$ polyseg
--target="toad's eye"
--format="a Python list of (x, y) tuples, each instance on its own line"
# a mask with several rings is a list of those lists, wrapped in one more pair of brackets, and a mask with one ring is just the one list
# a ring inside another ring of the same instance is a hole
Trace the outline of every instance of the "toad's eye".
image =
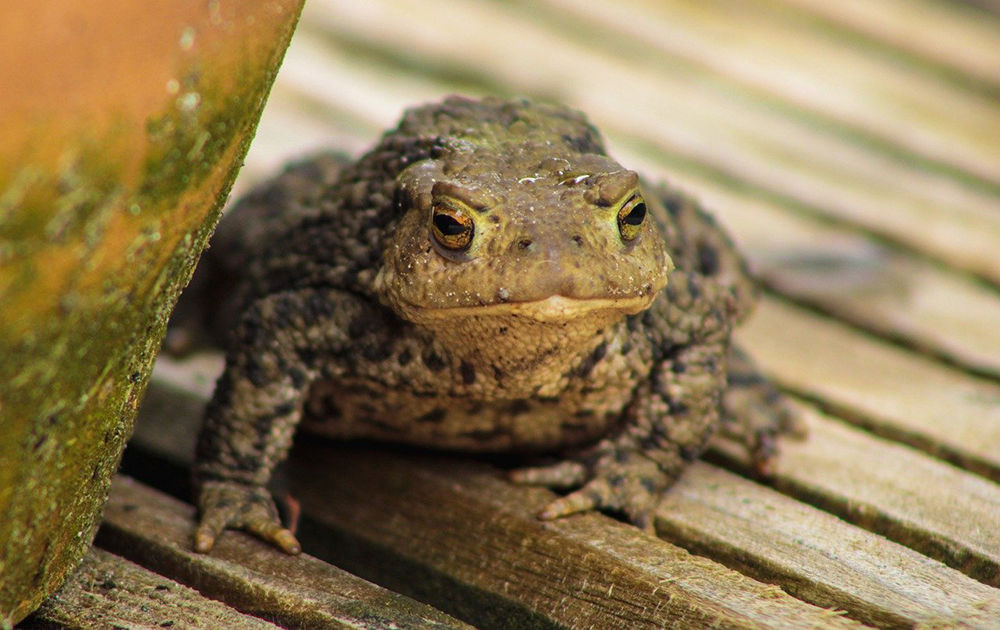
[(433, 207), (432, 226), (432, 231), (435, 238), (442, 246), (450, 250), (462, 250), (468, 248), (472, 241), (474, 233), (474, 223), (469, 214), (457, 208), (442, 204), (438, 204)]
[(636, 238), (647, 213), (646, 208), (646, 204), (640, 195), (636, 194), (629, 198), (621, 208), (618, 213), (617, 219), (620, 233), (624, 241), (631, 241)]

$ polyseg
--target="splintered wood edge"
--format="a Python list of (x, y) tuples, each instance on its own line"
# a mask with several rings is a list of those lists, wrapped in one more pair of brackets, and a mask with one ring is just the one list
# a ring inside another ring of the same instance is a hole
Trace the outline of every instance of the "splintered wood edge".
[(464, 628), (468, 626), (430, 607), (372, 584), (306, 555), (292, 557), (243, 533), (227, 532), (210, 554), (197, 554), (191, 550), (195, 519), (194, 508), (127, 477), (118, 476), (112, 487), (97, 544), (187, 585), (240, 611), (274, 620), (283, 625), (314, 627), (382, 628), (388, 625), (399, 628)]
[(219, 628), (231, 628), (235, 630), (261, 630), (279, 627), (258, 618), (243, 614), (224, 604), (203, 596), (193, 589), (145, 569), (108, 551), (92, 548), (80, 566), (61, 589), (43, 604), (41, 608), (19, 626), (25, 629), (78, 629), (134, 627), (153, 628), (157, 627), (198, 630), (215, 630)]
[(992, 628), (1000, 617), (1000, 592), (917, 552), (850, 524), (832, 515), (713, 466), (697, 461), (665, 496), (657, 510), (657, 534), (700, 555), (707, 556), (763, 581), (779, 584), (787, 592), (819, 606), (837, 606), (846, 609), (851, 617), (876, 626), (957, 625)]
[[(358, 447), (302, 444), (290, 462), (292, 493), (300, 500), (304, 515), (299, 533), (307, 549), (362, 576), (418, 598), (474, 623), (518, 619), (525, 623), (594, 624), (601, 627), (659, 626), (678, 619), (736, 627), (756, 627), (765, 623), (849, 625), (855, 623), (791, 597), (774, 586), (766, 585), (600, 515), (589, 515), (546, 524), (534, 516), (553, 495), (545, 490), (516, 487), (500, 480), (494, 469), (483, 465), (371, 451)], [(189, 465), (202, 399), (154, 380), (149, 390), (176, 399), (172, 406), (156, 405), (164, 413), (153, 417), (142, 411), (132, 447)], [(184, 424), (164, 434), (158, 428), (166, 422)], [(219, 544), (241, 536), (227, 533)]]

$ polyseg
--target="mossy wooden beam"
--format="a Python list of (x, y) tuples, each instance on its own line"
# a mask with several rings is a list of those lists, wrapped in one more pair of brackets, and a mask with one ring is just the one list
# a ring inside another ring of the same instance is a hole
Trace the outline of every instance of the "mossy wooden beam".
[(95, 531), (112, 476), (127, 438), (170, 312), (212, 230), (250, 140), (300, 10), (302, 0), (249, 0), (191, 3), (116, 0), (97, 5), (66, 0), (46, 0), (34, 3), (6, 3), (0, 11), (0, 161), (0, 511), (0, 626), (17, 622), (56, 588), (83, 557)]

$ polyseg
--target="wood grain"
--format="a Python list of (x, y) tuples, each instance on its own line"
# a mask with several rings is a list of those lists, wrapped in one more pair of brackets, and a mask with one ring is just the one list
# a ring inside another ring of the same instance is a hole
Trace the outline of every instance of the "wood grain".
[(25, 629), (91, 630), (97, 628), (170, 628), (200, 630), (216, 630), (223, 627), (238, 630), (266, 630), (280, 627), (255, 617), (243, 614), (230, 607), (201, 595), (195, 590), (152, 572), (109, 552), (95, 548), (90, 551), (69, 581), (32, 616), (18, 627)]
[(210, 555), (195, 554), (191, 549), (195, 509), (127, 477), (119, 476), (114, 483), (97, 544), (159, 573), (195, 588), (205, 595), (246, 613), (272, 620), (284, 626), (319, 628), (464, 628), (468, 626), (434, 609), (374, 585), (308, 556), (289, 556), (245, 534), (232, 532), (223, 537)]
[[(807, 406), (799, 406), (800, 411), (809, 428), (808, 440), (784, 440), (771, 482), (781, 491), (941, 561), (986, 584), (1000, 586), (1000, 485), (942, 462), (908, 447), (881, 439), (829, 417)], [(714, 452), (732, 465), (746, 469), (746, 453), (718, 442)]]
[(657, 533), (697, 554), (708, 556), (763, 581), (774, 583), (790, 594), (821, 606), (844, 608), (854, 618), (879, 627), (950, 626), (993, 628), (1000, 617), (1000, 593), (908, 548), (851, 525), (834, 516), (725, 471), (703, 463), (696, 463), (664, 498), (657, 511)]

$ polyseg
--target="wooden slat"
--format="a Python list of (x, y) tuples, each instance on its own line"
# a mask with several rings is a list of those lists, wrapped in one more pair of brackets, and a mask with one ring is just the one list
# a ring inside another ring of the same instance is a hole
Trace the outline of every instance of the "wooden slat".
[[(389, 1), (343, 5), (328, 1), (314, 3), (305, 21), (306, 30), (336, 41), (361, 42), (389, 58), (405, 58), (416, 70), (430, 73), (427, 79), (478, 71), (482, 89), (532, 93), (559, 97), (585, 109), (612, 136), (639, 139), (671, 150), (715, 170), (783, 196), (815, 212), (859, 224), (920, 251), (924, 251), (1000, 283), (1000, 263), (994, 255), (1000, 236), (997, 195), (943, 173), (933, 172), (896, 153), (874, 151), (868, 145), (778, 111), (773, 104), (740, 93), (737, 85), (722, 88), (699, 73), (672, 71), (667, 55), (650, 63), (635, 63), (647, 57), (615, 58), (616, 45), (600, 39), (574, 40), (551, 24), (532, 21), (532, 12), (511, 12), (494, 5), (459, 1), (421, 3), (420, 7), (397, 5)], [(1000, 110), (994, 103), (984, 113), (950, 118), (981, 119), (988, 126)], [(359, 67), (353, 77), (365, 81), (365, 72)], [(449, 29), (445, 24), (464, 23), (465, 29)], [(622, 94), (628, 95), (628, 107), (623, 107)], [(514, 38), (520, 43), (514, 48), (507, 46)], [(395, 47), (405, 40), (405, 53)]]
[(829, 319), (772, 299), (762, 301), (757, 313), (737, 335), (738, 341), (749, 350), (762, 367), (784, 386), (819, 402), (825, 407), (861, 426), (896, 441), (904, 442), (1000, 482), (1000, 386), (993, 382), (976, 378), (859, 333)]
[(432, 608), (376, 586), (306, 555), (292, 557), (247, 535), (235, 533), (224, 537), (210, 555), (195, 554), (191, 549), (194, 526), (194, 508), (131, 479), (120, 475), (114, 483), (97, 540), (98, 545), (190, 586), (243, 612), (273, 620), (285, 626), (319, 628), (463, 628), (468, 626)]
[(703, 463), (696, 463), (664, 498), (657, 511), (657, 533), (694, 552), (714, 558), (751, 576), (780, 585), (785, 591), (818, 605), (842, 607), (855, 619), (881, 627), (950, 626), (993, 628), (1000, 617), (1000, 593), (912, 550), (850, 525), (835, 517), (735, 475)]
[(967, 75), (987, 88), (1000, 87), (1000, 40), (996, 18), (970, 7), (975, 3), (902, 0), (880, 0), (876, 2), (846, 2), (832, 3), (821, 0), (780, 0), (784, 5), (793, 5), (851, 31), (862, 33), (872, 41), (882, 42), (884, 46), (895, 48), (956, 73)]
[[(776, 460), (772, 482), (778, 489), (943, 562), (986, 584), (1000, 587), (1000, 485), (954, 467), (905, 446), (881, 439), (829, 417), (808, 406), (799, 406), (809, 429), (809, 438), (802, 441), (787, 440), (783, 442), (781, 456)], [(746, 452), (720, 443), (713, 447), (714, 453), (734, 465), (747, 469)]]
[(167, 628), (198, 630), (217, 630), (222, 627), (237, 630), (265, 630), (279, 627), (256, 617), (245, 615), (226, 605), (200, 595), (197, 591), (149, 571), (120, 557), (99, 549), (92, 549), (81, 565), (62, 588), (43, 604), (41, 608), (19, 626), (25, 630), (38, 629), (74, 630)]
[[(837, 627), (851, 625), (839, 615), (803, 603), (771, 588), (598, 514), (550, 523), (539, 522), (534, 516), (553, 495), (545, 490), (512, 486), (500, 480), (495, 470), (465, 460), (401, 455), (358, 447), (311, 444), (307, 437), (292, 457), (289, 474), (292, 492), (301, 501), (304, 517), (300, 533), (307, 550), (391, 588), (407, 593), (478, 625), (553, 624), (610, 628), (653, 627), (679, 623), (741, 627)], [(163, 393), (175, 397), (168, 417), (149, 416), (145, 408), (131, 447), (180, 461), (190, 460), (197, 416), (185, 411), (198, 406), (198, 398), (167, 388)], [(168, 432), (159, 428), (168, 421), (175, 426)], [(155, 381), (150, 390), (165, 387)]]

